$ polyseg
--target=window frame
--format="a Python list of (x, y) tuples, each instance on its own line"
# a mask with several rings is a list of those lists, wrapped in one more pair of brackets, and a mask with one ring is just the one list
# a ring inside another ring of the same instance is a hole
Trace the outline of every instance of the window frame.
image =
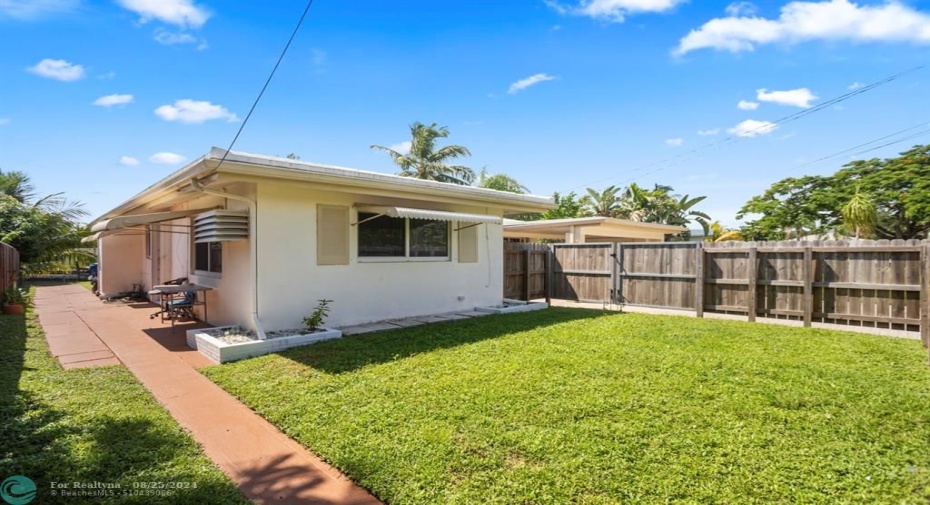
[[(196, 275), (201, 276), (218, 278), (222, 277), (223, 257), (223, 243), (222, 241), (198, 243), (194, 242), (192, 237), (191, 258), (192, 272)], [(206, 258), (208, 270), (197, 269), (197, 246), (201, 244), (207, 245), (207, 253)], [(212, 267), (211, 252), (211, 246), (217, 243), (220, 247), (220, 258), (219, 271), (213, 271), (209, 269)]]
[(389, 219), (402, 219), (404, 222), (404, 256), (363, 256), (361, 252), (360, 234), (361, 226), (365, 223), (361, 222), (366, 219), (372, 219), (372, 217), (361, 217), (362, 214), (372, 214), (370, 213), (357, 212), (356, 217), (356, 254), (357, 261), (361, 263), (382, 263), (451, 262), (454, 260), (453, 255), (454, 244), (453, 243), (453, 222), (441, 220), (425, 220), (423, 221), (440, 222), (445, 223), (447, 240), (446, 245), (446, 256), (410, 256), (411, 242), (410, 224), (412, 218), (396, 218), (383, 215), (374, 217), (385, 217)]

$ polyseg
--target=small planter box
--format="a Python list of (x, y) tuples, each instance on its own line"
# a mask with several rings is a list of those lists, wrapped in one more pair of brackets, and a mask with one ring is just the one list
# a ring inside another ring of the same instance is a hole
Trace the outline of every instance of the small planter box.
[(233, 326), (204, 329), (187, 330), (187, 342), (188, 346), (199, 351), (208, 358), (217, 363), (223, 363), (276, 352), (325, 340), (340, 338), (342, 334), (341, 330), (325, 329), (312, 333), (277, 337), (264, 340), (252, 340), (245, 342), (229, 343), (203, 332), (207, 330), (233, 330), (238, 328)]
[(494, 306), (482, 307), (476, 307), (475, 310), (481, 312), (500, 314), (524, 312), (534, 311), (544, 309), (550, 307), (546, 302), (534, 302), (530, 303), (525, 301), (509, 300), (505, 299), (502, 304)]

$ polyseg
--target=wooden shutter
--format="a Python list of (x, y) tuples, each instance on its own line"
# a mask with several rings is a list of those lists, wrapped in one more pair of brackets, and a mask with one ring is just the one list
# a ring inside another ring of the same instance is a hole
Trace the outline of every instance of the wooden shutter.
[[(461, 263), (478, 263), (478, 230), (483, 225), (472, 225), (470, 226), (466, 224), (467, 228), (463, 228), (458, 231), (458, 261)], [(455, 224), (461, 225), (459, 222)]]
[(317, 265), (344, 265), (349, 264), (349, 206), (317, 205)]

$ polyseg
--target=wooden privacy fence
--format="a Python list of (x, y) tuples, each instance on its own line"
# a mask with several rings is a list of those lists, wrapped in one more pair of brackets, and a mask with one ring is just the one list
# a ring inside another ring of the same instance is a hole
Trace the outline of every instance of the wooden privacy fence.
[(504, 251), (504, 297), (509, 299), (522, 300), (528, 300), (544, 298), (549, 302), (550, 294), (549, 284), (550, 258), (549, 250), (546, 245), (534, 244), (508, 243)]
[(17, 250), (8, 244), (0, 243), (0, 291), (4, 290), (12, 286), (16, 286), (20, 275), (20, 269), (19, 254)]
[(795, 319), (808, 326), (814, 322), (919, 331), (925, 347), (930, 340), (930, 241), (851, 241), (728, 242), (719, 244), (692, 242), (564, 244), (541, 245), (511, 244), (505, 252), (505, 296), (523, 299), (542, 298), (541, 288), (553, 298), (674, 309), (693, 310), (701, 318), (705, 312), (744, 314), (750, 322), (760, 318)]

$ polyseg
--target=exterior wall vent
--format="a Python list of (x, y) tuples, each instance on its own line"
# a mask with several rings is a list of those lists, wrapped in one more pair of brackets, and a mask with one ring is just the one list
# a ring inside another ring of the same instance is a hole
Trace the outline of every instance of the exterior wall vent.
[(216, 210), (196, 215), (193, 219), (194, 237), (195, 243), (217, 242), (245, 240), (249, 239), (249, 216), (247, 212), (239, 211)]

